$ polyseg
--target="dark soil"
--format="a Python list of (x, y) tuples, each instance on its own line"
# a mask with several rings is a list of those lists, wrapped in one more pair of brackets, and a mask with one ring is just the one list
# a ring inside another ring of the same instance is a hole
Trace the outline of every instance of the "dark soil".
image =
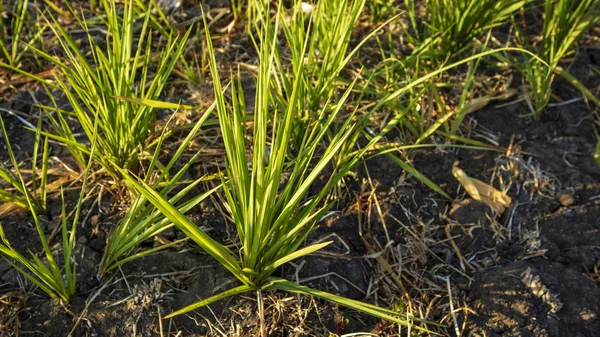
[[(447, 148), (420, 150), (414, 154), (413, 165), (456, 199), (448, 201), (409, 176), (386, 156), (372, 158), (342, 190), (337, 210), (321, 222), (308, 241), (334, 240), (325, 250), (282, 267), (281, 276), (315, 288), (384, 306), (401, 305), (426, 312), (426, 319), (445, 325), (428, 327), (442, 335), (482, 336), (567, 336), (594, 337), (600, 335), (600, 294), (598, 269), (600, 265), (600, 169), (592, 159), (595, 145), (593, 110), (582, 101), (548, 108), (539, 121), (524, 116), (530, 112), (524, 102), (498, 108), (491, 105), (471, 115), (472, 139), (492, 139), (507, 151), (481, 151)], [(100, 204), (83, 208), (88, 222), (78, 230), (76, 257), (78, 265), (78, 294), (68, 305), (51, 300), (6, 263), (0, 259), (0, 336), (253, 336), (259, 331), (256, 296), (253, 292), (224, 300), (194, 313), (167, 320), (160, 319), (175, 310), (237, 285), (236, 279), (191, 243), (125, 264), (122, 269), (99, 280), (96, 273), (108, 236), (121, 216), (114, 196), (107, 195)], [(270, 336), (323, 336), (364, 331), (384, 336), (407, 335), (407, 330), (317, 299), (280, 293), (265, 293), (265, 318)], [(487, 206), (469, 198), (451, 174), (455, 161), (470, 176), (507, 190), (513, 204), (501, 215), (496, 214)], [(17, 214), (1, 220), (10, 243), (24, 253), (41, 249), (29, 215)], [(206, 205), (192, 211), (192, 220), (211, 229), (210, 235), (228, 244), (231, 230), (215, 207)], [(16, 117), (3, 115), (11, 141), (16, 147), (20, 161), (28, 158), (35, 138)], [(598, 77), (589, 76), (589, 66), (600, 61), (597, 49), (581, 52), (571, 70), (588, 86), (598, 85)], [(38, 113), (25, 93), (13, 93), (0, 100), (0, 106), (34, 116)], [(54, 199), (42, 221), (48, 235), (60, 221), (60, 201)], [(403, 282), (404, 291), (395, 284), (374, 255), (384, 257)], [(556, 89), (565, 100), (581, 95), (559, 80)], [(75, 188), (68, 197), (70, 210), (78, 192)], [(63, 149), (53, 145), (53, 154), (62, 158)], [(0, 148), (0, 160), (7, 160), (6, 152)], [(377, 201), (369, 196), (373, 188)], [(166, 234), (181, 238), (180, 233)]]
[[(406, 260), (415, 252), (415, 243), (406, 230), (419, 230), (427, 240), (446, 240), (444, 228), (448, 226), (464, 260), (459, 259), (449, 243), (438, 244), (403, 268), (426, 271), (443, 262), (448, 266), (439, 273), (450, 280), (455, 306), (463, 305), (473, 310), (466, 314), (457, 313), (457, 319), (465, 324), (465, 331), (474, 336), (596, 336), (600, 328), (600, 290), (589, 274), (600, 259), (600, 169), (594, 165), (592, 154), (594, 139), (590, 123), (579, 123), (590, 111), (583, 103), (559, 108), (554, 119), (535, 121), (519, 116), (527, 111), (522, 104), (499, 109), (489, 107), (473, 116), (480, 126), (490, 130), (504, 148), (517, 141), (521, 150), (510, 156), (503, 153), (465, 150), (442, 152), (437, 150), (419, 152), (414, 161), (416, 167), (458, 198), (453, 202), (446, 201), (412, 179), (404, 180), (400, 168), (383, 156), (367, 162), (367, 170), (375, 184), (391, 241), (406, 252)], [(10, 334), (19, 332), (24, 335), (66, 336), (75, 325), (74, 336), (120, 336), (124, 335), (159, 336), (158, 314), (162, 316), (219, 290), (235, 286), (235, 279), (191, 245), (183, 250), (162, 252), (125, 265), (122, 271), (100, 282), (95, 277), (95, 268), (100, 259), (106, 233), (93, 235), (84, 228), (79, 242), (80, 295), (65, 307), (35, 290), (24, 298), (22, 290), (32, 290), (23, 279), (4, 262), (0, 263), (3, 284), (1, 290), (7, 299), (1, 312), (16, 315)], [(285, 267), (281, 274), (291, 279), (307, 280), (307, 285), (362, 300), (370, 292), (382, 291), (373, 284), (380, 272), (370, 259), (360, 258), (368, 252), (358, 233), (357, 213), (349, 201), (339, 214), (324, 221), (309, 241), (320, 239), (333, 232), (339, 235), (325, 253)], [(254, 296), (233, 298), (193, 315), (163, 322), (163, 332), (184, 331), (184, 335), (203, 336), (216, 333), (210, 329), (220, 323), (217, 317), (243, 316), (247, 331), (256, 323)], [(451, 175), (452, 164), (457, 160), (469, 175), (484, 181), (503, 176), (514, 204), (499, 218), (486, 206), (467, 198)], [(9, 240), (19, 247), (39, 247), (27, 216), (3, 219)], [(338, 309), (330, 307), (323, 312), (309, 308), (309, 321), (331, 331), (340, 330)], [(342, 310), (349, 323), (341, 332), (382, 331), (376, 320)], [(380, 222), (375, 216), (367, 226), (373, 241), (387, 242)], [(94, 224), (106, 231), (112, 226), (109, 218), (96, 217)], [(273, 328), (273, 335), (297, 335), (278, 326)], [(431, 281), (445, 288), (441, 278), (430, 274)], [(293, 311), (281, 309), (293, 322)], [(282, 294), (274, 294), (273, 303), (279, 303)], [(236, 335), (234, 327), (229, 326), (224, 331)], [(294, 302), (308, 299), (292, 297)], [(441, 319), (443, 314), (430, 318)]]

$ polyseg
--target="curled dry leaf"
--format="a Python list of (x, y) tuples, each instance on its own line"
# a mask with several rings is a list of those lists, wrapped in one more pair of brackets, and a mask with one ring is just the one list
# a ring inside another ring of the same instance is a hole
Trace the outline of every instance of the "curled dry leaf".
[[(46, 190), (49, 195), (54, 195), (60, 192), (60, 187), (71, 179), (77, 176), (66, 174), (60, 178), (46, 185)], [(0, 219), (8, 216), (22, 209), (23, 208), (16, 203), (12, 202), (5, 202), (0, 205)], [(38, 188), (35, 195), (40, 195), (41, 191), (41, 188)], [(27, 173), (31, 171), (22, 170), (22, 172)], [(52, 173), (55, 173), (55, 170), (52, 170)]]
[(467, 175), (463, 170), (458, 167), (458, 163), (455, 163), (452, 170), (454, 176), (473, 199), (481, 202), (493, 208), (498, 214), (502, 214), (507, 207), (511, 204), (512, 200), (508, 195), (496, 189), (492, 186), (477, 179), (469, 177)]
[(510, 88), (503, 91), (489, 95), (473, 99), (467, 103), (466, 102), (465, 109), (467, 114), (475, 112), (482, 109), (487, 106), (490, 102), (497, 101), (501, 101), (506, 100), (518, 94), (519, 90), (514, 88)]

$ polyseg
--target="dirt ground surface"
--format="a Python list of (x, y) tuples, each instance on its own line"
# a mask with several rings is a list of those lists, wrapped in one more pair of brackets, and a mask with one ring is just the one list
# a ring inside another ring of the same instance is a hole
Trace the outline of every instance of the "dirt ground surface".
[[(442, 324), (450, 324), (448, 315), (452, 301), (456, 319), (470, 336), (596, 336), (600, 328), (600, 290), (597, 283), (600, 255), (600, 170), (593, 162), (594, 135), (588, 120), (590, 109), (582, 102), (555, 108), (539, 122), (523, 116), (527, 111), (523, 103), (500, 108), (489, 107), (475, 114), (472, 122), (475, 135), (479, 130), (512, 152), (461, 150), (421, 150), (414, 160), (415, 166), (457, 198), (449, 202), (403, 174), (400, 168), (384, 156), (368, 160), (359, 177), (370, 177), (382, 216), (369, 215), (347, 196), (343, 196), (335, 214), (324, 221), (308, 241), (322, 240), (333, 233), (335, 244), (318, 255), (284, 268), (281, 272), (286, 277), (352, 298), (389, 298), (390, 279), (374, 260), (365, 257), (369, 252), (358, 231), (359, 216), (370, 230), (362, 234), (370, 243), (387, 242), (388, 257), (395, 270), (404, 273), (406, 291), (419, 301), (434, 296), (438, 298), (431, 308)], [(113, 205), (108, 201), (94, 207), (77, 243), (80, 294), (65, 306), (32, 289), (30, 284), (4, 261), (0, 262), (1, 288), (0, 320), (8, 322), (1, 335), (65, 336), (73, 330), (73, 336), (154, 336), (181, 331), (187, 336), (250, 334), (257, 325), (256, 304), (252, 296), (234, 298), (194, 314), (160, 322), (160, 316), (235, 284), (235, 279), (190, 244), (178, 250), (162, 252), (125, 265), (120, 272), (101, 280), (96, 279), (96, 267), (101, 258), (107, 235), (118, 219)], [(398, 333), (384, 323), (313, 299), (275, 293), (268, 296), (268, 312), (273, 336), (325, 335), (327, 330), (336, 333), (368, 331), (388, 336)], [(496, 216), (487, 206), (468, 198), (452, 176), (451, 169), (455, 160), (471, 176), (507, 189), (514, 202), (501, 216)], [(39, 246), (29, 216), (11, 216), (3, 221), (9, 240), (17, 247), (27, 247), (33, 251)], [(229, 229), (211, 203), (207, 201), (192, 220), (209, 228), (214, 236), (226, 238)], [(29, 136), (21, 131), (17, 120), (6, 118), (14, 135), (26, 146)], [(57, 201), (45, 222), (50, 232), (60, 209)], [(346, 194), (366, 198), (371, 192), (361, 195), (357, 183), (351, 183)], [(453, 334), (448, 327), (439, 332)], [(6, 104), (18, 104), (18, 99)]]
[[(279, 276), (340, 295), (406, 311), (419, 311), (438, 325), (428, 324), (427, 328), (444, 336), (549, 336), (595, 337), (600, 334), (600, 171), (593, 158), (595, 143), (593, 110), (582, 98), (579, 92), (559, 80), (554, 87), (567, 104), (555, 104), (547, 108), (539, 121), (527, 116), (529, 111), (525, 102), (495, 102), (467, 117), (471, 138), (497, 145), (499, 151), (480, 151), (449, 147), (429, 148), (417, 151), (411, 163), (453, 197), (449, 201), (415, 180), (385, 155), (367, 160), (338, 192), (338, 204), (306, 241), (334, 240), (334, 244), (307, 258), (283, 266)], [(77, 242), (78, 294), (68, 305), (49, 299), (4, 260), (0, 260), (0, 336), (255, 336), (260, 328), (255, 294), (233, 297), (192, 313), (163, 321), (165, 314), (236, 285), (237, 280), (191, 242), (126, 264), (117, 272), (98, 278), (97, 271), (109, 234), (122, 216), (122, 208), (108, 193), (105, 199), (87, 201)], [(384, 336), (406, 336), (415, 332), (314, 298), (275, 292), (265, 294), (265, 319), (269, 336), (327, 336), (361, 332)], [(451, 173), (455, 161), (470, 176), (507, 191), (513, 203), (500, 215), (468, 196)], [(235, 227), (223, 219), (219, 198), (212, 198), (190, 213), (192, 220), (221, 242), (230, 242)], [(16, 213), (2, 220), (9, 241), (24, 252), (41, 250), (30, 215)], [(571, 72), (590, 88), (600, 85), (600, 78), (589, 71), (590, 66), (600, 66), (600, 50), (580, 50), (572, 65)], [(3, 115), (11, 141), (17, 147), (19, 159), (26, 159), (35, 138), (15, 116)], [(3, 94), (0, 106), (32, 116), (38, 113), (28, 93), (15, 91)], [(48, 235), (58, 228), (61, 202), (55, 197), (42, 221)], [(53, 143), (52, 158), (64, 158), (68, 151)], [(175, 228), (162, 234), (169, 240), (185, 237)], [(67, 189), (67, 200), (75, 200), (78, 188)], [(0, 161), (8, 158), (0, 149)], [(152, 248), (155, 242), (148, 242), (145, 248)]]

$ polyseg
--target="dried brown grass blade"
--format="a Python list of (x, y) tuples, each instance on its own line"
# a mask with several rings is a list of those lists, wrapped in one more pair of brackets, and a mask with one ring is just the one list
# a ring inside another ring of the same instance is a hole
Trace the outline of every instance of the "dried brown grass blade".
[(479, 201), (493, 208), (498, 214), (502, 214), (507, 207), (511, 204), (512, 200), (509, 196), (490, 185), (477, 179), (469, 177), (464, 171), (457, 166), (456, 162), (452, 171), (454, 176), (460, 183), (471, 197), (475, 200)]

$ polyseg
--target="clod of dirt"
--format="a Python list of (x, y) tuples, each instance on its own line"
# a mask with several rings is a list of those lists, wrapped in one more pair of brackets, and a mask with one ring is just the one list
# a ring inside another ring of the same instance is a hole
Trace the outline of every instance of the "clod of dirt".
[(310, 256), (305, 258), (306, 263), (299, 272), (300, 280), (311, 280), (307, 284), (317, 289), (324, 290), (350, 298), (355, 299), (362, 299), (368, 286), (368, 281), (365, 276), (369, 274), (367, 267), (360, 259), (352, 259), (348, 260), (342, 259), (336, 259)]
[(469, 328), (472, 336), (589, 336), (597, 336), (600, 329), (600, 290), (593, 281), (582, 273), (564, 267), (560, 264), (550, 262), (539, 258), (535, 260), (521, 261), (482, 272), (476, 277), (468, 297), (469, 304), (477, 312), (477, 316), (471, 318)]
[(449, 214), (451, 219), (456, 221), (461, 224), (470, 224), (472, 223), (484, 225), (489, 223), (489, 218), (493, 216), (492, 212), (490, 207), (481, 202), (471, 199), (464, 199), (466, 200), (456, 201), (453, 203)]
[[(559, 262), (566, 266), (582, 272), (586, 269), (591, 269), (600, 258), (600, 248), (598, 248), (598, 242), (600, 242), (600, 224), (598, 220), (600, 217), (600, 203), (597, 201), (590, 203), (578, 205), (567, 208), (561, 209), (553, 214), (540, 219), (538, 225), (541, 233), (560, 250), (560, 255), (556, 257), (555, 262)], [(548, 245), (542, 245), (542, 248), (548, 249)]]

